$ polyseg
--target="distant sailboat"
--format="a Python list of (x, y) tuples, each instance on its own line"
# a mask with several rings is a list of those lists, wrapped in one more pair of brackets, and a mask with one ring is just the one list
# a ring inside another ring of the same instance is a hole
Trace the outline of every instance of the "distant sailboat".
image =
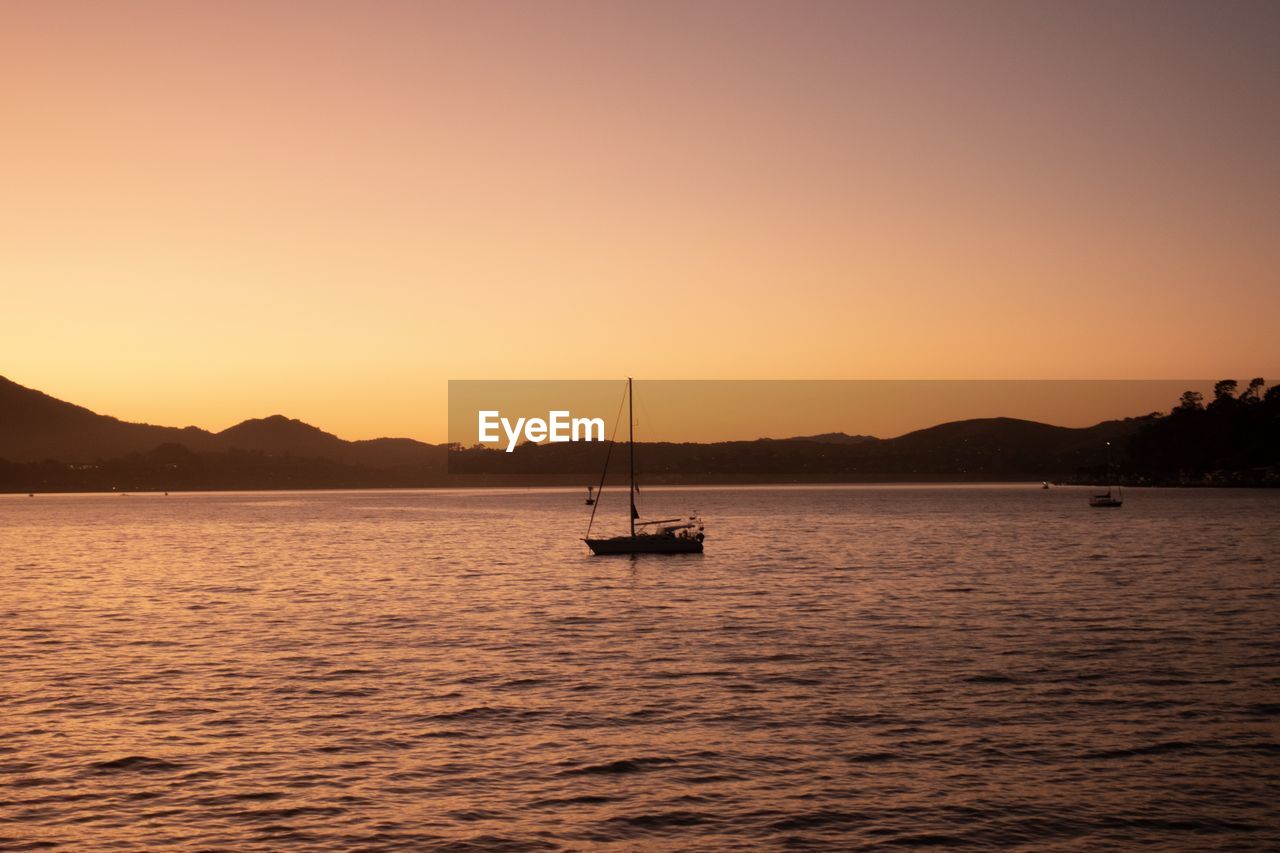
[(588, 493), (585, 501), (585, 505), (594, 506), (596, 501), (594, 494), (594, 487), (588, 485)]
[[(632, 381), (629, 377), (627, 384), (628, 420), (630, 535), (593, 539), (590, 535), (595, 513), (593, 508), (585, 541), (595, 555), (649, 554), (676, 554), (699, 553), (703, 551), (704, 528), (701, 520), (695, 516), (647, 521), (640, 521), (635, 496), (638, 490), (635, 478), (634, 428)], [(605, 468), (597, 494), (603, 493), (609, 460), (606, 456)], [(588, 500), (593, 507), (596, 501)]]
[(1123, 506), (1123, 497), (1122, 488), (1117, 487), (1114, 494), (1110, 486), (1108, 486), (1107, 492), (1090, 495), (1089, 502), (1090, 507), (1109, 508), (1117, 508)]
[[(1090, 496), (1088, 506), (1098, 508), (1118, 508), (1123, 506), (1123, 495), (1121, 487), (1116, 487), (1114, 494), (1112, 488), (1109, 484), (1105, 493), (1096, 493)], [(1110, 455), (1111, 441), (1106, 442), (1107, 449), (1107, 465), (1106, 469), (1108, 484), (1111, 478), (1111, 466)]]

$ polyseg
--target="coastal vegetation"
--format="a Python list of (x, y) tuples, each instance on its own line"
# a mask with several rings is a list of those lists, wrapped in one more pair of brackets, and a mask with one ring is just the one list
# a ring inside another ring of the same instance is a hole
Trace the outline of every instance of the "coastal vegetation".
[(1168, 414), (1149, 417), (1130, 439), (1119, 468), (1120, 477), (1127, 482), (1166, 485), (1280, 485), (1280, 386), (1267, 387), (1263, 378), (1253, 378), (1243, 386), (1235, 379), (1222, 379), (1215, 384), (1212, 399), (1206, 403), (1201, 393), (1187, 390)]

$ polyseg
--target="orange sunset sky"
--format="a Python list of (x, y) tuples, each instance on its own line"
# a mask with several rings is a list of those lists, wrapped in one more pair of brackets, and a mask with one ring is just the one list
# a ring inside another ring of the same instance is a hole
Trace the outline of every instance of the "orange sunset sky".
[(122, 419), (217, 429), (279, 411), (352, 439), (394, 434), (443, 441), (448, 378), (1241, 378), (1280, 371), (1274, 326), (1280, 283), (1280, 3), (778, 2), (54, 2), (0, 4), (0, 282), (5, 306), (0, 375)]

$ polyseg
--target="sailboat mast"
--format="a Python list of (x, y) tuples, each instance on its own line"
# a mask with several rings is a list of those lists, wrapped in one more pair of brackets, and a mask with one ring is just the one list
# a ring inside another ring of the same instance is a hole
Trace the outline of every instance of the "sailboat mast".
[(1111, 442), (1107, 440), (1106, 445), (1107, 450), (1106, 473), (1106, 477), (1108, 488), (1108, 497), (1111, 493)]
[(628, 377), (628, 409), (629, 431), (628, 435), (629, 455), (630, 512), (629, 516), (631, 537), (635, 538), (635, 522), (637, 514), (634, 497), (635, 493), (634, 439), (633, 392), (632, 378)]

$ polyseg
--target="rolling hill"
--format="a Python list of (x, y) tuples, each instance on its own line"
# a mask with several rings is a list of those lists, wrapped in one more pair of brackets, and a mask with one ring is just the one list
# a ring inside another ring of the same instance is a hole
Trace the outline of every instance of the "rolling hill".
[(196, 427), (177, 428), (125, 422), (58, 399), (0, 377), (0, 459), (20, 463), (54, 460), (69, 464), (81, 464), (150, 452), (163, 445), (178, 445), (195, 453), (246, 451), (311, 459), (324, 459), (349, 465), (377, 468), (424, 464), (441, 458), (441, 448), (411, 439), (386, 438), (349, 442), (301, 421), (278, 415), (245, 421), (215, 434)]
[[(598, 479), (604, 449), (596, 443), (522, 445), (513, 454), (479, 447), (449, 454), (446, 447), (403, 438), (348, 441), (306, 423), (280, 415), (248, 420), (220, 432), (130, 423), (97, 413), (0, 378), (0, 490), (128, 488), (287, 488), (522, 483), (587, 483)], [(1146, 419), (1107, 421), (1088, 428), (1070, 428), (1000, 417), (946, 423), (887, 439), (836, 432), (787, 439), (701, 443), (646, 443), (636, 446), (646, 483), (723, 482), (1049, 479), (1100, 466), (1111, 451), (1117, 455)]]

